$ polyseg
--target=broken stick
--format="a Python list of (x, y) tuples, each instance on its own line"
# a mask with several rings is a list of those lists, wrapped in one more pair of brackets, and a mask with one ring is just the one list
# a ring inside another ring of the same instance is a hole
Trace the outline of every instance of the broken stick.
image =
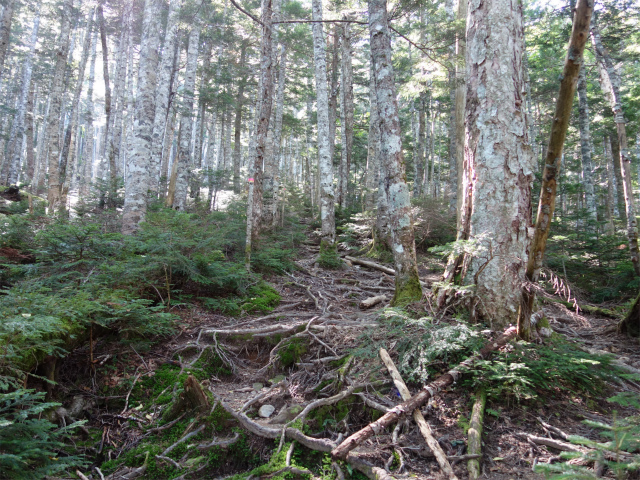
[(395, 270), (391, 268), (370, 261), (364, 260), (349, 256), (345, 256), (345, 258), (355, 264), (364, 266), (381, 271), (389, 275), (395, 276)]
[(347, 438), (331, 452), (333, 458), (344, 460), (348, 453), (367, 439), (380, 432), (403, 416), (419, 408), (431, 398), (448, 386), (452, 384), (460, 378), (464, 369), (472, 367), (476, 361), (487, 356), (492, 352), (505, 345), (516, 336), (516, 327), (510, 327), (498, 339), (491, 341), (478, 353), (470, 357), (453, 369), (439, 377), (433, 382), (423, 387), (421, 391), (413, 397), (392, 409), (380, 418)]
[[(413, 417), (420, 430), (427, 444), (431, 449), (440, 467), (450, 480), (458, 480), (449, 462), (445, 453), (437, 441), (433, 436), (429, 425), (418, 408), (413, 413)], [(389, 372), (403, 400), (407, 401), (412, 397), (407, 387), (389, 354), (384, 348), (381, 348), (379, 353), (382, 360)]]
[(362, 301), (361, 301), (359, 305), (361, 309), (367, 309), (387, 300), (387, 299), (386, 295), (380, 295), (378, 296), (370, 297)]
[(468, 433), (468, 453), (471, 455), (478, 455), (478, 458), (468, 459), (469, 480), (477, 480), (481, 474), (480, 467), (480, 462), (482, 447), (482, 443), (481, 439), (482, 435), (484, 411), (486, 405), (487, 395), (484, 388), (480, 388), (476, 393), (474, 405), (472, 409), (472, 413)]

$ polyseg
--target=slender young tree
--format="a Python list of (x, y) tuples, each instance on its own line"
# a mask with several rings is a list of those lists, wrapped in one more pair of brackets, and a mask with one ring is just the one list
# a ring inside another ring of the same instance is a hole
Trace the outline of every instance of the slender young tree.
[(239, 67), (241, 72), (238, 84), (238, 92), (236, 98), (234, 128), (234, 141), (233, 164), (233, 188), (235, 193), (240, 193), (240, 187), (241, 151), (241, 147), (242, 116), (244, 105), (244, 96), (247, 83), (247, 75), (245, 71), (246, 65), (246, 56), (248, 45), (248, 40), (244, 39), (241, 45), (241, 51)]
[(406, 182), (406, 177), (402, 146), (400, 123), (396, 94), (390, 37), (388, 27), (387, 0), (369, 0), (369, 25), (371, 53), (375, 83), (376, 98), (379, 114), (382, 164), (381, 171), (384, 178), (384, 193), (387, 199), (389, 224), (391, 235), (391, 248), (394, 256), (395, 276), (395, 293), (391, 303), (395, 305), (404, 305), (421, 299), (422, 293), (417, 267), (409, 187)]
[(597, 219), (596, 201), (594, 187), (592, 172), (593, 171), (592, 160), (590, 122), (587, 93), (586, 72), (583, 64), (580, 70), (579, 78), (577, 87), (579, 99), (579, 116), (580, 146), (582, 165), (582, 176), (585, 193), (585, 200), (589, 221), (593, 224)]
[[(342, 150), (340, 181), (341, 187), (340, 204), (343, 209), (347, 207), (347, 194), (352, 160), (353, 140), (354, 108), (352, 51), (352, 41), (349, 23), (344, 23), (341, 32), (341, 112)], [(343, 19), (348, 20), (345, 16)]]

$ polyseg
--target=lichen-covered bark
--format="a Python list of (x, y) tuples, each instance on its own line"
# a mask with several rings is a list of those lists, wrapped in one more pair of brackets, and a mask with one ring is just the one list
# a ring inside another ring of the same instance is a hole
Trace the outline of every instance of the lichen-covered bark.
[(144, 220), (147, 206), (147, 194), (149, 186), (149, 169), (151, 161), (151, 147), (155, 110), (155, 97), (156, 73), (158, 61), (159, 27), (158, 22), (161, 3), (157, 0), (146, 0), (145, 2), (138, 74), (137, 91), (134, 114), (132, 138), (129, 145), (127, 170), (125, 180), (125, 199), (123, 211), (123, 220), (122, 233), (131, 234), (137, 231), (140, 222)]
[(406, 180), (405, 167), (402, 148), (401, 133), (392, 60), (392, 55), (388, 24), (386, 0), (369, 0), (369, 27), (371, 51), (379, 116), (382, 161), (381, 166), (384, 179), (384, 191), (388, 204), (388, 214), (392, 249), (396, 274), (395, 281), (395, 292), (392, 305), (401, 305), (420, 300), (422, 293), (418, 275), (411, 210), (410, 193)]
[(48, 153), (47, 157), (48, 171), (48, 189), (47, 196), (49, 212), (54, 213), (60, 204), (60, 175), (58, 162), (60, 153), (60, 128), (61, 106), (63, 98), (64, 79), (70, 45), (69, 39), (73, 9), (73, 0), (65, 0), (62, 11), (61, 28), (56, 51), (56, 60), (51, 87), (49, 113), (47, 133)]
[(602, 44), (598, 27), (594, 22), (591, 29), (591, 37), (600, 71), (602, 87), (613, 111), (617, 132), (619, 152), (619, 158), (626, 211), (627, 227), (627, 235), (629, 246), (629, 251), (635, 274), (640, 277), (640, 254), (638, 246), (638, 230), (635, 205), (631, 180), (630, 157), (626, 132), (626, 122), (622, 109), (620, 91), (621, 81), (608, 52)]
[(326, 244), (331, 245), (335, 242), (335, 199), (333, 181), (334, 174), (330, 143), (329, 100), (327, 86), (326, 47), (322, 22), (323, 17), (321, 0), (312, 0), (312, 18), (316, 23), (312, 24), (313, 34), (314, 62), (315, 70), (315, 79), (317, 99), (317, 139), (319, 163), (320, 214), (321, 224), (321, 238)]
[(250, 175), (254, 181), (249, 183), (245, 256), (245, 262), (248, 269), (250, 268), (252, 245), (257, 241), (260, 231), (260, 226), (262, 199), (262, 184), (263, 174), (262, 167), (264, 159), (267, 136), (271, 114), (273, 99), (272, 33), (272, 0), (262, 0), (262, 35), (260, 80), (257, 98), (257, 122), (255, 138), (255, 149), (253, 153), (253, 163), (250, 167)]
[(167, 120), (169, 116), (170, 98), (172, 79), (174, 72), (174, 60), (178, 34), (178, 19), (181, 0), (170, 0), (161, 58), (158, 68), (157, 83), (155, 95), (155, 110), (151, 144), (151, 160), (149, 168), (149, 190), (158, 194), (161, 172), (161, 163), (163, 156), (163, 140), (166, 136), (167, 126)]
[(176, 162), (175, 191), (172, 207), (176, 209), (184, 210), (186, 204), (190, 163), (190, 149), (193, 125), (193, 107), (195, 99), (195, 83), (199, 45), (200, 31), (200, 26), (197, 22), (192, 28), (189, 37), (182, 103), (180, 107), (180, 112), (181, 118), (178, 145), (178, 156), (174, 161)]
[(597, 218), (597, 213), (592, 172), (593, 172), (592, 161), (590, 123), (587, 93), (586, 75), (585, 68), (581, 67), (577, 87), (579, 96), (579, 122), (583, 185), (585, 190), (585, 203), (590, 222), (595, 222)]
[(375, 90), (375, 77), (373, 71), (373, 64), (370, 62), (369, 83), (369, 122), (366, 178), (365, 182), (366, 190), (366, 194), (365, 205), (367, 210), (372, 210), (376, 203), (378, 183), (379, 157), (380, 143), (378, 113), (377, 102)]
[(464, 189), (462, 226), (468, 238), (478, 243), (478, 254), (465, 256), (460, 277), (465, 285), (476, 284), (475, 299), (471, 309), (472, 317), (480, 316), (497, 328), (516, 321), (522, 295), (521, 289), (524, 279), (531, 214), (531, 192), (533, 157), (528, 142), (522, 94), (524, 87), (522, 58), (524, 53), (522, 4), (515, 0), (495, 0), (491, 2), (472, 0), (469, 4), (466, 51), (467, 87)]

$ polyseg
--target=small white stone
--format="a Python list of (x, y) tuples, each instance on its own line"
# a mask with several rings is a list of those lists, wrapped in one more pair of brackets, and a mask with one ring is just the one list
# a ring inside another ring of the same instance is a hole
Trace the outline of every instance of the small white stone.
[(258, 413), (260, 417), (264, 418), (268, 418), (274, 413), (275, 409), (275, 407), (271, 405), (265, 404), (260, 408)]

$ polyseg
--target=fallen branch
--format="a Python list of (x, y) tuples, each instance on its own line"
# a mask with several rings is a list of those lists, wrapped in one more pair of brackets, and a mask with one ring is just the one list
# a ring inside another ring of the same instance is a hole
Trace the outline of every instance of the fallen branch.
[(395, 276), (395, 270), (391, 268), (370, 261), (364, 260), (349, 256), (345, 256), (345, 258), (355, 264), (356, 264), (381, 271), (389, 275)]
[(387, 299), (386, 295), (378, 295), (380, 296), (376, 296), (368, 298), (362, 301), (361, 301), (359, 305), (361, 309), (367, 309), (372, 307), (387, 300)]
[(486, 391), (481, 387), (476, 393), (475, 400), (472, 411), (468, 433), (468, 454), (479, 456), (468, 461), (469, 480), (477, 480), (481, 474), (480, 467), (480, 462), (482, 447), (482, 433), (484, 412), (487, 398)]
[(199, 444), (196, 448), (200, 451), (207, 451), (215, 447), (227, 447), (233, 444), (240, 439), (240, 435), (236, 432), (232, 438), (220, 440), (213, 440), (212, 442), (208, 443)]
[[(448, 461), (445, 453), (442, 449), (438, 442), (433, 436), (429, 425), (418, 408), (413, 411), (413, 417), (419, 429), (427, 444), (431, 449), (439, 465), (442, 470), (450, 480), (458, 480), (451, 466)], [(405, 383), (391, 358), (385, 349), (381, 348), (379, 353), (382, 360), (389, 372), (403, 400), (407, 401), (411, 399), (411, 395)]]
[(477, 360), (484, 358), (494, 351), (505, 345), (516, 336), (516, 327), (511, 327), (497, 339), (491, 342), (478, 353), (467, 359), (453, 369), (438, 378), (433, 382), (425, 386), (418, 394), (401, 404), (393, 408), (387, 413), (364, 428), (350, 436), (331, 452), (333, 457), (339, 459), (345, 459), (348, 453), (367, 439), (377, 434), (390, 425), (394, 423), (401, 417), (419, 408), (431, 398), (448, 386), (452, 384), (460, 378), (464, 369), (471, 368)]

